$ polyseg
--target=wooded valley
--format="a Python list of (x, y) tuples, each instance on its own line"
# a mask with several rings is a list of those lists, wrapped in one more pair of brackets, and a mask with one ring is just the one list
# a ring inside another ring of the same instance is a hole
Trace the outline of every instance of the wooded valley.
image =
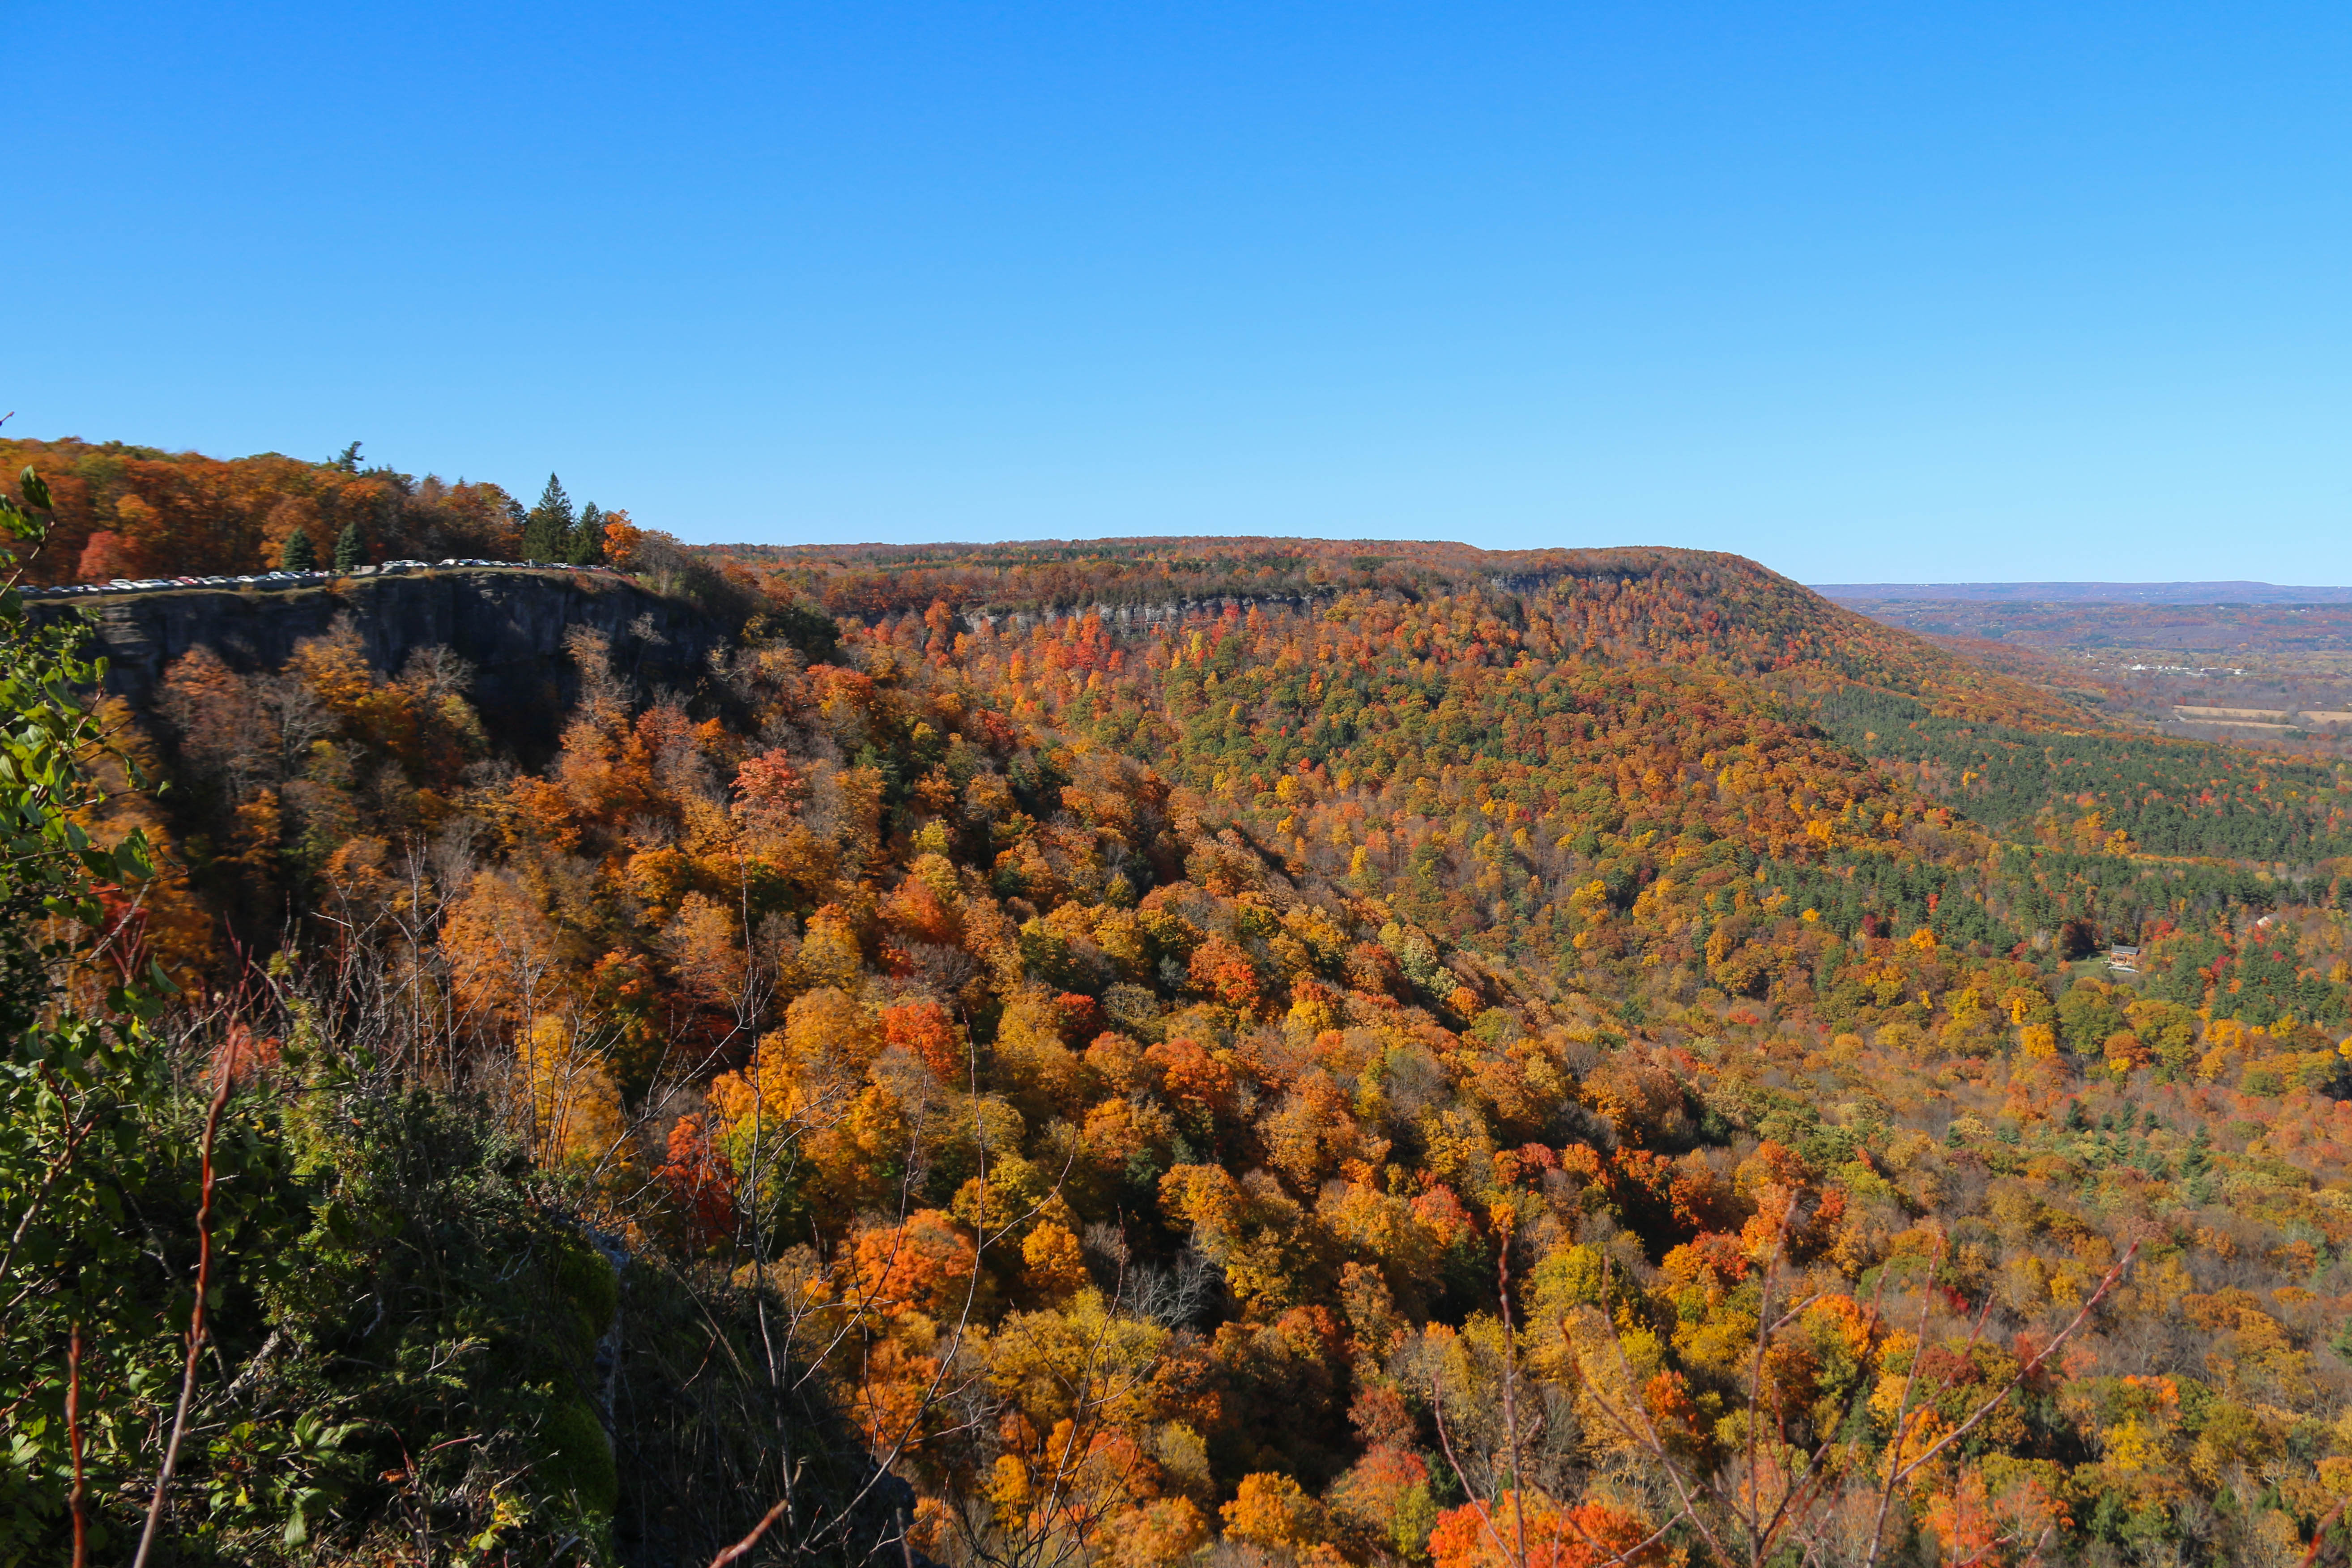
[(1202, 537), (932, 548), (697, 547), (570, 501), (332, 463), (1, 442), (24, 582), (252, 569), (286, 554), (602, 560), (720, 629), (695, 679), (638, 680), (606, 633), (574, 627), (551, 742), (486, 718), (454, 649), (371, 663), (357, 590), (282, 662), (223, 637), (173, 659), (152, 702), (109, 696), (80, 621), (0, 597), (8, 724), (0, 954), (0, 1563), (1365, 1564), (2289, 1563), (2344, 1552), (2352, 1482), (2352, 780), (2331, 760), (2107, 729), (2089, 706), (1845, 610), (1736, 555)]

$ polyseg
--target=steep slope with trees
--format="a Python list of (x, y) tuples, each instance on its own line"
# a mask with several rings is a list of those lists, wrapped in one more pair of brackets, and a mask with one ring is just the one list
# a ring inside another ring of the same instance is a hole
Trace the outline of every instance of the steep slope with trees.
[[(21, 985), (26, 1018), (92, 1031), (39, 1052), (117, 1087), (104, 1122), (57, 1095), (0, 1157), (0, 1195), (21, 1212), (56, 1169), (89, 1192), (0, 1281), (40, 1310), (7, 1344), (24, 1384), (0, 1552), (58, 1556), (78, 1515), (121, 1543), (154, 1516), (183, 1553), (230, 1560), (707, 1562), (775, 1510), (747, 1555), (1004, 1563), (2242, 1563), (2337, 1548), (2352, 1474), (2352, 1189), (2344, 780), (2315, 763), (2099, 732), (2075, 706), (1841, 610), (1736, 557), (1195, 540), (969, 549), (697, 552), (631, 529), (617, 557), (733, 628), (695, 683), (641, 684), (591, 627), (568, 643), (578, 692), (543, 763), (481, 722), (464, 661), (425, 652), (378, 663), (358, 622), (324, 626), (273, 665), (187, 651), (145, 708), (55, 709), (83, 782), (26, 819), (121, 846), (52, 917), (67, 963)], [(197, 1268), (215, 1268), (199, 1357), (182, 1371)], [(106, 995), (91, 958), (150, 977)], [(2126, 969), (2081, 962), (2110, 941), (2139, 948)]]

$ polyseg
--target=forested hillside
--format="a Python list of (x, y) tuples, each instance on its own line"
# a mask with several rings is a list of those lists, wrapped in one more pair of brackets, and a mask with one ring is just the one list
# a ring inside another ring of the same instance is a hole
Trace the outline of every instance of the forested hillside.
[(2351, 1026), (2352, 783), (2318, 763), (2102, 731), (2080, 706), (1854, 615), (1730, 555), (1207, 539), (919, 549), (698, 551), (629, 528), (620, 559), (725, 623), (729, 646), (693, 689), (634, 687), (595, 634), (572, 640), (580, 692), (543, 766), (479, 721), (463, 662), (428, 650), (377, 669), (347, 624), (258, 672), (202, 647), (175, 662), (151, 707), (76, 708), (90, 673), (29, 634), (8, 642), (17, 721), (9, 1063), (0, 1146), (8, 1448), (0, 1461), (0, 1563), (65, 1558), (79, 1522), (117, 1560), (148, 1526), (180, 1561), (706, 1563), (749, 1537), (740, 1561), (1342, 1564), (2288, 1563), (2342, 1549), (2352, 1480), (2352, 1068), (2337, 1044)]
[(43, 475), (51, 500), (45, 536), (18, 562), (25, 584), (40, 584), (265, 571), (289, 560), (337, 568), (396, 559), (475, 558), (594, 563), (627, 551), (638, 537), (625, 512), (574, 504), (554, 475), (529, 509), (496, 484), (408, 476), (385, 466), (362, 466), (357, 441), (329, 461), (309, 462), (273, 453), (226, 460), (123, 444), (0, 438), (0, 473), (32, 468)]

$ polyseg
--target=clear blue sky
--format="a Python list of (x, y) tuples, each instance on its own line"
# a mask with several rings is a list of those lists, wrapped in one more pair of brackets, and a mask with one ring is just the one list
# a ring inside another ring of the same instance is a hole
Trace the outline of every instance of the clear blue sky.
[(2243, 577), (2352, 584), (2352, 8), (2337, 5), (191, 5), (22, 0), (9, 7), (12, 325), (0, 381), (12, 432), (321, 458), (358, 437), (371, 459), (531, 490), (554, 468), (572, 490), (696, 540), (827, 541), (1258, 532), (1461, 539), (1493, 546), (1656, 542), (1735, 550), (1807, 580)]

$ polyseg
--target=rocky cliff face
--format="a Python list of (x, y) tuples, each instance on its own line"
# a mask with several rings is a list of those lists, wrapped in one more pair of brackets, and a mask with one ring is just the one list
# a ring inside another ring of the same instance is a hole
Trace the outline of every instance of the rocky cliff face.
[(374, 667), (395, 673), (416, 649), (447, 646), (475, 668), (472, 697), (487, 722), (525, 745), (552, 743), (561, 717), (578, 692), (579, 674), (566, 650), (566, 636), (579, 626), (608, 638), (614, 670), (645, 689), (690, 689), (706, 672), (709, 656), (727, 643), (725, 628), (689, 605), (617, 581), (560, 574), (454, 569), (288, 590), (186, 589), (27, 605), (40, 621), (83, 614), (96, 627), (97, 650), (110, 661), (106, 687), (142, 709), (152, 703), (171, 662), (202, 646), (241, 671), (273, 670), (282, 666), (300, 640), (330, 632), (338, 617), (349, 615)]

